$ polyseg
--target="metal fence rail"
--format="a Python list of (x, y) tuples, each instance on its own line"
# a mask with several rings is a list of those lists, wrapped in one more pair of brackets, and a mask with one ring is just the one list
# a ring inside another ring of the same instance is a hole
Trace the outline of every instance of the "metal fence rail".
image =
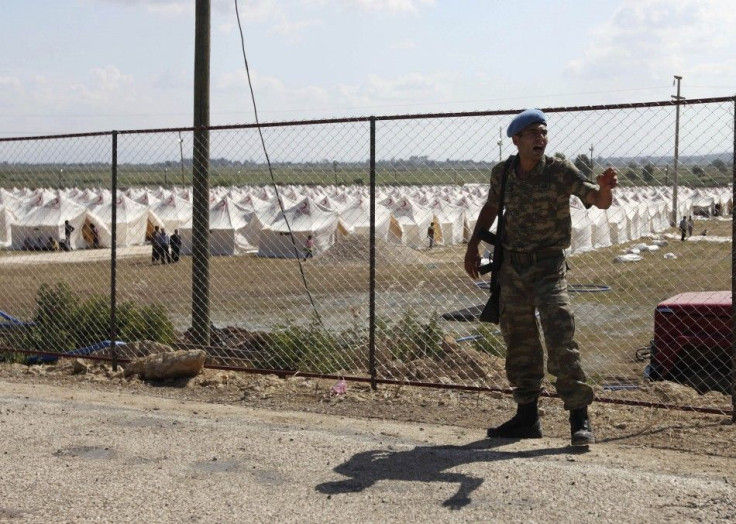
[[(514, 111), (395, 116), (261, 124), (271, 164), (267, 166), (256, 125), (210, 128), (209, 279), (211, 328), (208, 365), (349, 377), (366, 380), (505, 390), (504, 346), (496, 326), (453, 320), (485, 302), (488, 290), (465, 275), (462, 266), (465, 243), (487, 194), (490, 169), (515, 151), (504, 130)], [(673, 102), (548, 109), (550, 138), (547, 154), (567, 157), (592, 178), (609, 166), (617, 167), (621, 184), (609, 211), (586, 210), (573, 199), (573, 241), (569, 257), (571, 290), (582, 360), (599, 398), (641, 405), (664, 405), (726, 413), (731, 409), (733, 347), (731, 305), (733, 255), (734, 97), (679, 102), (679, 131)], [(0, 140), (0, 264), (0, 309), (12, 318), (1, 330), (6, 358), (21, 358), (21, 350), (62, 354), (113, 338), (127, 344), (86, 352), (96, 357), (135, 357), (134, 341), (147, 339), (176, 344), (191, 344), (193, 213), (192, 170), (193, 129), (162, 129)], [(182, 238), (178, 256), (152, 248), (155, 227)], [(657, 308), (666, 299), (695, 291), (709, 293), (700, 309), (685, 305), (694, 296)], [(661, 386), (663, 378), (706, 395), (684, 398)], [(683, 216), (694, 218), (683, 242), (677, 225)], [(74, 227), (66, 247), (64, 221)], [(60, 252), (53, 251), (49, 238), (62, 243)], [(649, 362), (653, 339), (655, 358)]]

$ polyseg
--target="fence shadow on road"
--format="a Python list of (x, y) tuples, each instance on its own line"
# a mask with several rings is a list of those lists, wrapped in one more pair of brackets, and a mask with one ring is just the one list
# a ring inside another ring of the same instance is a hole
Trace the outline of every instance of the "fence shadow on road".
[(390, 480), (416, 482), (439, 482), (459, 485), (457, 492), (443, 502), (442, 506), (455, 510), (459, 510), (471, 503), (471, 494), (482, 485), (484, 479), (457, 472), (448, 471), (458, 466), (478, 462), (492, 462), (513, 459), (531, 459), (544, 456), (580, 454), (588, 451), (587, 447), (577, 448), (566, 446), (519, 451), (506, 451), (494, 449), (517, 441), (515, 440), (492, 440), (484, 439), (463, 445), (419, 446), (407, 451), (371, 450), (356, 454), (345, 462), (334, 468), (335, 472), (348, 477), (342, 480), (322, 483), (316, 486), (316, 491), (330, 495), (362, 492), (382, 480)]

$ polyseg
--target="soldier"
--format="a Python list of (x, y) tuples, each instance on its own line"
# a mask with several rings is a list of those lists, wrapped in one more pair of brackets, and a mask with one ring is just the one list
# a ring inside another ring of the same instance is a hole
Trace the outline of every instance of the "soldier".
[(595, 442), (587, 409), (595, 397), (581, 366), (578, 346), (574, 339), (574, 320), (567, 291), (565, 249), (570, 247), (571, 236), (570, 195), (577, 195), (586, 207), (593, 205), (606, 210), (612, 203), (612, 190), (618, 183), (616, 170), (609, 168), (592, 183), (569, 161), (546, 156), (545, 151), (548, 141), (546, 116), (539, 109), (527, 109), (514, 118), (506, 131), (519, 152), (506, 163), (500, 163), (492, 169), (488, 200), (480, 211), (474, 231), (468, 244), (464, 262), (466, 273), (477, 279), (480, 262), (478, 232), (489, 229), (498, 214), (500, 193), (499, 188), (504, 170), (508, 166), (504, 200), (505, 230), (501, 241), (505, 251), (499, 274), (500, 290), (500, 328), (507, 348), (506, 371), (517, 405), (517, 415), (499, 426), (488, 429), (488, 438), (541, 438), (542, 432), (538, 412), (538, 400), (544, 376), (544, 356), (534, 309), (539, 311), (542, 329), (548, 353), (547, 365), (549, 373), (556, 377), (555, 387), (569, 413), (572, 445), (587, 445)]

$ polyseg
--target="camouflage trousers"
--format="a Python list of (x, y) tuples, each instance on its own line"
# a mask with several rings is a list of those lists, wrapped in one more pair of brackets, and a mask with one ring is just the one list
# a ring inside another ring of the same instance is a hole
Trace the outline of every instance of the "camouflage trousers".
[(586, 376), (582, 368), (577, 344), (574, 340), (575, 324), (567, 289), (565, 256), (561, 255), (539, 260), (516, 260), (511, 256), (505, 256), (500, 273), (500, 328), (507, 347), (506, 368), (507, 377), (514, 391), (514, 398), (517, 403), (524, 404), (534, 401), (539, 395), (545, 374), (544, 355), (535, 309), (539, 311), (539, 318), (547, 352), (547, 371), (556, 378), (555, 387), (567, 410), (582, 408), (593, 402), (594, 391), (586, 382)]

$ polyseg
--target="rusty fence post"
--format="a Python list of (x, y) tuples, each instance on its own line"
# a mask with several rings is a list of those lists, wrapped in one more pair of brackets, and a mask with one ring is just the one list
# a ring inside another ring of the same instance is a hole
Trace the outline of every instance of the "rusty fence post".
[(736, 201), (736, 188), (733, 183), (736, 182), (736, 97), (734, 97), (733, 102), (734, 123), (733, 132), (732, 167), (732, 207), (731, 211), (732, 221), (732, 251), (731, 255), (732, 259), (732, 279), (731, 284), (732, 288), (731, 331), (731, 389), (732, 401), (731, 418), (732, 424), (736, 424), (736, 302), (734, 299), (734, 295), (736, 288), (736, 249), (733, 244), (733, 241), (736, 237), (736, 223), (734, 220), (734, 210), (733, 206)]
[(370, 158), (369, 162), (370, 178), (370, 220), (369, 283), (369, 370), (371, 381), (371, 387), (374, 391), (377, 387), (376, 376), (375, 334), (376, 322), (375, 298), (376, 262), (375, 258), (376, 250), (375, 242), (376, 238), (375, 230), (376, 206), (376, 132), (376, 119), (373, 115), (370, 119)]
[(111, 214), (112, 228), (111, 235), (110, 298), (110, 319), (109, 334), (110, 346), (112, 350), (112, 365), (113, 371), (117, 371), (118, 359), (116, 340), (116, 268), (117, 214), (117, 167), (118, 157), (117, 153), (118, 131), (112, 131), (112, 151), (111, 182), (112, 204)]

